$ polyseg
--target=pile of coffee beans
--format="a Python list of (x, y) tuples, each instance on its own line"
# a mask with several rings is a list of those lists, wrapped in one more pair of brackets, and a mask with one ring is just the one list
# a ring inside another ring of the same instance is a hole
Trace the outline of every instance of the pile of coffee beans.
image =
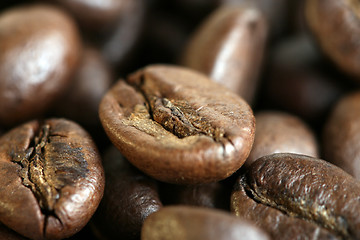
[(348, 0), (100, 0), (15, 0), (0, 2), (0, 240), (44, 240), (48, 239), (95, 240), (127, 239), (132, 240), (185, 240), (286, 239), (360, 239), (360, 3)]

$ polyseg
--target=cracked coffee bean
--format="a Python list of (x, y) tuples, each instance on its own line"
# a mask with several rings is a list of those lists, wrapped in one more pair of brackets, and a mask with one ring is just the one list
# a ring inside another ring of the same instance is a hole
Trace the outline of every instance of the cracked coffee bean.
[(323, 132), (323, 146), (325, 159), (341, 168), (356, 178), (360, 180), (360, 92), (356, 91), (342, 98), (336, 105), (328, 119)]
[(106, 184), (104, 196), (92, 220), (92, 227), (97, 236), (102, 240), (123, 239), (131, 240), (140, 239), (141, 228), (145, 219), (151, 214), (159, 210), (162, 206), (158, 192), (157, 182), (153, 179), (145, 175), (128, 162), (114, 146), (105, 154), (103, 162), (106, 178)]
[(243, 239), (249, 240), (253, 239), (260, 240), (270, 239), (266, 233), (251, 223), (247, 221), (238, 218), (227, 212), (213, 209), (184, 206), (169, 206), (161, 209), (157, 212), (149, 216), (145, 221), (142, 229), (141, 238), (143, 240), (156, 240), (160, 239), (167, 240), (180, 240), (184, 239), (191, 240), (205, 239), (212, 240), (231, 240), (235, 239), (239, 240)]
[(37, 117), (41, 116), (62, 93), (71, 82), (71, 76), (74, 72), (80, 56), (81, 45), (77, 28), (73, 20), (67, 15), (59, 9), (50, 6), (42, 5), (30, 5), (12, 8), (3, 12), (0, 16), (0, 123), (4, 125), (14, 126), (14, 124)]
[(43, 121), (31, 121), (11, 130), (0, 138), (0, 180), (2, 187), (0, 191), (0, 222), (17, 233), (32, 239), (60, 239), (71, 236), (85, 226), (95, 211), (103, 195), (104, 181), (104, 175), (100, 157), (94, 144), (90, 137), (79, 125), (64, 119), (51, 119)]
[(189, 42), (183, 58), (183, 65), (207, 74), (210, 78), (238, 94), (250, 103), (253, 101), (257, 88), (258, 79), (261, 68), (267, 36), (267, 24), (263, 15), (257, 8), (246, 7), (226, 6), (218, 9), (205, 20), (192, 37)]
[(232, 211), (238, 216), (255, 222), (270, 233), (274, 239), (360, 239), (360, 219), (359, 215), (360, 207), (360, 182), (341, 169), (323, 160), (302, 155), (283, 153), (265, 156), (254, 162), (245, 173), (241, 175), (235, 186), (231, 200)]
[(299, 118), (293, 115), (284, 112), (276, 111), (261, 111), (255, 114), (256, 122), (256, 127), (255, 138), (253, 146), (249, 156), (245, 163), (248, 166), (260, 157), (276, 153), (294, 153), (317, 157), (319, 156), (318, 150), (318, 146), (315, 135), (309, 127)]
[(158, 180), (172, 183), (191, 184), (213, 182), (223, 179), (229, 176), (242, 166), (250, 151), (254, 139), (255, 121), (251, 108), (243, 99), (212, 81), (204, 75), (185, 68), (166, 65), (152, 65), (137, 72), (128, 77), (126, 82), (121, 80), (106, 94), (100, 105), (99, 113), (102, 124), (111, 141), (129, 161), (142, 171)]

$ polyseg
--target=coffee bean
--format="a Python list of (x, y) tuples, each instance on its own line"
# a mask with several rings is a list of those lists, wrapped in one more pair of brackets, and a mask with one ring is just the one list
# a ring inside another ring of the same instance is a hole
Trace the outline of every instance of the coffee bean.
[(255, 140), (249, 156), (245, 164), (248, 166), (260, 157), (276, 153), (295, 153), (307, 155), (314, 157), (318, 157), (318, 145), (313, 132), (300, 118), (283, 112), (271, 111), (262, 111), (255, 114), (256, 122)]
[(215, 81), (225, 86), (241, 96), (248, 102), (252, 103), (257, 88), (257, 84), (265, 46), (267, 33), (267, 27), (265, 19), (261, 12), (254, 8), (246, 7), (236, 7), (232, 6), (218, 9), (205, 20), (201, 26), (193, 36), (189, 43), (184, 56), (183, 63), (186, 66), (202, 72), (206, 74)]
[[(283, 236), (279, 229), (282, 221), (289, 221), (284, 219), (284, 214), (289, 218), (302, 219), (316, 225), (320, 228), (326, 230), (335, 236), (346, 239), (358, 239), (360, 236), (360, 218), (358, 214), (360, 207), (360, 182), (339, 168), (323, 160), (318, 159), (302, 155), (284, 153), (280, 154), (275, 154), (263, 157), (254, 162), (244, 174), (239, 178), (232, 196), (231, 206), (236, 215), (251, 220), (257, 219), (258, 224), (262, 227), (267, 228), (269, 232), (277, 236)], [(311, 238), (311, 236), (318, 236), (320, 230), (312, 227), (308, 236), (304, 231), (298, 238)], [(302, 232), (305, 228), (299, 223), (290, 229), (286, 226), (285, 231), (293, 231)], [(283, 213), (270, 213), (271, 210), (265, 210), (269, 207)], [(270, 215), (262, 214), (255, 216), (263, 211), (267, 211)], [(282, 219), (275, 218), (280, 214)], [(295, 235), (291, 235), (290, 239), (294, 239)], [(248, 202), (244, 205), (244, 199)], [(274, 225), (275, 222), (280, 224)]]
[(165, 207), (148, 217), (145, 221), (142, 229), (141, 238), (143, 240), (167, 239), (171, 240), (184, 239), (190, 240), (205, 239), (227, 240), (238, 239), (254, 239), (261, 240), (270, 238), (264, 232), (249, 222), (242, 220), (226, 212), (212, 209), (181, 206), (173, 206), (171, 207)]
[(26, 238), (25, 238), (13, 231), (8, 228), (2, 224), (0, 222), (0, 239), (5, 240), (26, 240)]
[(65, 93), (57, 102), (53, 108), (53, 115), (64, 117), (75, 121), (83, 126), (90, 127), (96, 127), (100, 126), (100, 122), (98, 118), (98, 110), (99, 104), (103, 96), (110, 87), (113, 80), (112, 73), (108, 65), (101, 55), (98, 49), (88, 46), (84, 48), (82, 57), (76, 72), (74, 73), (72, 81)]
[(71, 236), (82, 228), (89, 220), (96, 209), (103, 194), (104, 182), (104, 175), (100, 157), (90, 137), (79, 125), (64, 119), (50, 119), (42, 122), (38, 121), (31, 121), (11, 130), (0, 138), (0, 154), (1, 158), (0, 167), (1, 176), (0, 180), (2, 187), (0, 191), (0, 222), (21, 235), (34, 239), (60, 239)]
[(70, 11), (73, 16), (75, 16), (81, 26), (92, 30), (97, 31), (112, 27), (122, 13), (127, 10), (127, 6), (129, 5), (130, 1), (124, 0), (108, 0), (102, 1), (90, 0), (79, 0), (75, 1), (67, 0), (47, 0), (47, 2), (55, 2)]
[(197, 185), (182, 185), (168, 184), (164, 183), (160, 185), (160, 191), (162, 202), (166, 205), (184, 205), (205, 207), (212, 208), (216, 208), (225, 210), (229, 210), (229, 204), (230, 200), (231, 188), (219, 182), (210, 183)]
[(58, 9), (49, 6), (41, 5), (30, 5), (9, 9), (0, 15), (0, 124), (11, 125), (42, 115), (45, 110), (49, 108), (52, 102), (63, 92), (70, 82), (70, 76), (74, 71), (80, 54), (81, 46), (76, 26), (70, 17)]
[(102, 124), (110, 139), (119, 150), (128, 160), (142, 171), (159, 180), (172, 183), (198, 183), (213, 182), (227, 177), (241, 167), (249, 153), (253, 142), (255, 125), (254, 117), (250, 108), (244, 100), (217, 84), (213, 82), (203, 75), (185, 68), (162, 65), (154, 65), (145, 68), (128, 77), (127, 82), (119, 81), (105, 96), (100, 105), (99, 113)]
[(297, 115), (318, 128), (322, 127), (323, 122), (332, 106), (341, 95), (345, 93), (348, 87), (345, 81), (338, 81), (338, 78), (343, 78), (343, 76), (339, 76), (323, 62), (321, 55), (309, 35), (301, 34), (283, 40), (273, 48), (273, 51), (269, 61), (267, 70), (264, 74), (264, 84), (260, 92), (259, 97), (264, 99), (259, 100), (260, 104), (266, 104), (263, 107), (274, 109), (275, 108)]
[[(360, 52), (359, 41), (359, 7), (357, 1), (339, 0), (308, 0), (306, 3), (306, 7), (305, 11), (306, 15), (307, 23), (310, 29), (324, 53), (344, 72), (356, 77), (354, 80), (358, 82), (358, 78), (360, 75), (360, 64), (358, 60)], [(327, 18), (327, 22), (323, 20)]]
[(356, 92), (349, 94), (341, 99), (336, 105), (326, 123), (323, 134), (323, 140), (324, 156), (327, 160), (343, 169), (358, 179), (360, 178), (359, 158), (360, 154), (360, 92), (356, 91)]
[(145, 175), (129, 164), (115, 147), (111, 147), (104, 158), (104, 166), (106, 177), (106, 184), (104, 196), (93, 218), (93, 226), (100, 239), (139, 239), (142, 225), (144, 220), (151, 214), (159, 210), (162, 206), (158, 193), (156, 181)]

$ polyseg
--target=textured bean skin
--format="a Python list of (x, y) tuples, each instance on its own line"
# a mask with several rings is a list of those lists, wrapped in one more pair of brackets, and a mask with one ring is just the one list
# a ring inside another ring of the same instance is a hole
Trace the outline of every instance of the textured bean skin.
[(241, 167), (248, 155), (253, 142), (255, 122), (251, 109), (244, 100), (217, 84), (209, 80), (206, 76), (184, 68), (164, 65), (154, 65), (141, 70), (130, 76), (127, 80), (130, 85), (120, 80), (105, 96), (100, 105), (99, 113), (102, 124), (111, 141), (129, 161), (141, 170), (158, 180), (173, 183), (198, 183), (213, 182), (225, 178)]
[[(359, 41), (359, 26), (360, 10), (358, 2), (353, 0), (306, 0), (306, 16), (309, 27), (316, 38), (320, 46), (329, 58), (339, 67), (345, 72), (351, 75), (356, 76), (355, 81), (360, 75), (360, 65), (358, 60), (360, 52)], [(328, 21), (323, 21), (323, 19), (328, 19)]]
[[(2, 187), (0, 191), (0, 222), (21, 235), (34, 239), (60, 239), (71, 236), (80, 230), (89, 220), (95, 211), (103, 195), (104, 183), (104, 175), (100, 157), (94, 144), (90, 137), (79, 125), (64, 119), (48, 119), (43, 124), (38, 121), (32, 121), (15, 128), (2, 136), (0, 140), (0, 177)], [(36, 143), (40, 138), (40, 143)]]
[(246, 163), (247, 166), (259, 158), (268, 155), (275, 153), (294, 153), (308, 155), (314, 157), (318, 157), (318, 145), (316, 141), (314, 133), (311, 130), (301, 119), (293, 115), (284, 112), (272, 111), (262, 111), (255, 114), (256, 122), (256, 131), (254, 144)]
[(100, 239), (139, 239), (142, 225), (144, 220), (151, 214), (159, 210), (162, 206), (158, 193), (157, 184), (155, 180), (145, 175), (129, 164), (114, 146), (112, 147), (103, 158), (106, 180), (106, 184), (104, 196), (93, 219), (93, 224)]
[[(314, 223), (340, 237), (347, 239), (358, 239), (360, 235), (360, 219), (358, 214), (360, 210), (360, 195), (359, 193), (360, 183), (355, 179), (341, 169), (323, 160), (309, 157), (304, 155), (290, 154), (275, 154), (263, 157), (254, 162), (247, 171), (240, 179), (236, 189), (244, 188), (248, 195), (257, 202), (271, 207), (286, 213), (289, 216), (301, 218)], [(236, 206), (233, 198), (232, 203), (232, 209), (241, 208), (241, 202), (239, 201)]]
[(258, 76), (261, 66), (267, 34), (267, 26), (263, 15), (256, 8), (246, 7), (238, 7), (230, 6), (217, 9), (208, 19), (206, 19), (191, 39), (184, 55), (183, 65), (202, 72), (206, 74), (212, 79), (238, 94), (250, 103), (252, 102), (257, 88)]
[(353, 176), (358, 179), (360, 178), (360, 92), (358, 91), (343, 97), (336, 105), (326, 124), (323, 134), (323, 141), (324, 155), (327, 160), (340, 167)]
[(211, 209), (191, 207), (181, 206), (172, 206), (170, 207), (165, 207), (148, 217), (145, 221), (142, 229), (141, 240), (156, 240), (158, 239), (169, 240), (185, 239), (190, 240), (204, 239), (213, 240), (251, 239), (264, 240), (269, 238), (264, 232), (248, 222), (235, 217), (228, 213), (222, 211)]
[(258, 226), (268, 232), (273, 239), (339, 239), (337, 237), (326, 230), (310, 222), (289, 216), (281, 211), (253, 200), (247, 193), (245, 189), (246, 184), (241, 179), (237, 184), (231, 197), (231, 210), (235, 215), (253, 222)]
[(57, 8), (43, 5), (33, 5), (13, 8), (1, 14), (0, 21), (0, 124), (12, 125), (41, 115), (49, 108), (54, 101), (66, 88), (70, 83), (70, 77), (74, 71), (80, 56), (81, 46), (78, 31), (74, 22), (70, 17)]

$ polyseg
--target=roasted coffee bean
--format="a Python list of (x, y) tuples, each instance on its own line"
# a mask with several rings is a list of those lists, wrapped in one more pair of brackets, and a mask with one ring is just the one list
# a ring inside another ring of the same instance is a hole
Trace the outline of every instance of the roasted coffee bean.
[(74, 71), (80, 55), (81, 47), (76, 26), (71, 18), (58, 9), (49, 6), (41, 5), (30, 5), (10, 9), (4, 12), (0, 16), (0, 124), (13, 125), (19, 122), (41, 115), (51, 104), (65, 89), (70, 84), (70, 76)]
[(2, 224), (0, 222), (0, 239), (5, 240), (26, 240), (26, 238), (22, 236), (11, 230)]
[(308, 26), (315, 37), (318, 43), (326, 55), (340, 68), (346, 73), (355, 76), (354, 80), (358, 81), (360, 74), (360, 64), (358, 60), (360, 55), (359, 39), (360, 33), (359, 26), (360, 10), (358, 2), (353, 0), (307, 0), (305, 9), (307, 22)]
[[(232, 195), (231, 206), (233, 211), (236, 215), (256, 222), (260, 226), (269, 231), (275, 237), (291, 236), (287, 239), (308, 239), (312, 238), (325, 239), (336, 237), (346, 239), (360, 239), (360, 219), (359, 215), (360, 207), (360, 182), (338, 167), (323, 160), (302, 155), (284, 153), (265, 156), (255, 161), (239, 179)], [(297, 221), (292, 227), (283, 227), (284, 220), (288, 226), (291, 218), (301, 219), (317, 226), (307, 227)], [(293, 235), (296, 231), (300, 236)], [(307, 234), (304, 229), (310, 229)], [(286, 233), (284, 236), (280, 229)]]
[(69, 0), (47, 0), (47, 2), (55, 2), (67, 9), (78, 20), (80, 25), (84, 27), (93, 31), (102, 31), (107, 28), (113, 27), (113, 26), (119, 17), (123, 12), (127, 10), (127, 6), (132, 1), (124, 0), (105, 0), (101, 1), (93, 0), (79, 0), (75, 1)]
[(251, 7), (256, 8), (263, 12), (265, 16), (269, 26), (269, 35), (273, 38), (277, 38), (285, 32), (286, 28), (290, 2), (285, 0), (219, 0), (224, 5), (234, 6), (234, 5)]
[(215, 81), (225, 86), (241, 96), (250, 103), (253, 101), (256, 89), (265, 47), (267, 32), (267, 27), (265, 19), (261, 12), (254, 8), (244, 7), (236, 7), (232, 6), (220, 8), (213, 13), (210, 17), (206, 19), (200, 27), (195, 33), (189, 43), (183, 58), (183, 65), (197, 70), (206, 74)]
[(50, 119), (42, 122), (38, 121), (31, 121), (11, 130), (0, 138), (0, 180), (1, 184), (0, 193), (0, 222), (21, 235), (34, 239), (60, 239), (71, 236), (82, 228), (89, 220), (95, 211), (103, 195), (104, 183), (104, 175), (100, 157), (95, 146), (90, 137), (79, 125), (64, 119)]
[(160, 185), (160, 193), (162, 201), (165, 205), (183, 205), (196, 206), (229, 210), (230, 195), (232, 189), (225, 184), (219, 182), (210, 183), (197, 185), (185, 185), (164, 184), (164, 183)]
[(301, 34), (285, 39), (272, 48), (272, 52), (263, 81), (263, 85), (259, 95), (258, 103), (264, 108), (279, 109), (297, 115), (317, 128), (321, 127), (329, 112), (332, 106), (341, 95), (345, 93), (348, 86), (343, 82), (340, 83), (337, 78), (343, 78), (343, 76), (338, 76), (326, 66), (322, 60), (321, 55), (313, 42), (307, 34)]
[(319, 157), (318, 150), (318, 145), (314, 134), (310, 128), (299, 118), (293, 115), (288, 114), (284, 112), (274, 111), (262, 111), (255, 114), (256, 122), (256, 127), (255, 138), (253, 146), (249, 156), (245, 163), (247, 166), (259, 158), (268, 155), (275, 153), (293, 153), (302, 154), (314, 157)]
[(356, 178), (360, 180), (360, 92), (356, 91), (342, 98), (336, 105), (325, 126), (323, 134), (323, 146), (325, 159), (338, 166)]
[(98, 118), (98, 110), (100, 101), (109, 88), (113, 80), (113, 74), (98, 50), (95, 48), (87, 46), (84, 49), (82, 58), (76, 71), (73, 76), (73, 79), (71, 84), (64, 94), (58, 101), (53, 108), (53, 115), (64, 117), (75, 121), (86, 127), (96, 127), (100, 126), (100, 122)]
[(138, 71), (127, 78), (127, 82), (120, 80), (105, 96), (100, 105), (99, 113), (102, 124), (111, 141), (129, 161), (142, 171), (159, 180), (172, 183), (194, 184), (199, 183), (214, 182), (229, 176), (242, 166), (250, 151), (254, 137), (255, 123), (252, 110), (244, 100), (235, 94), (215, 83), (205, 76), (197, 72), (184, 68), (167, 65), (153, 65)]
[(254, 239), (258, 240), (269, 239), (266, 233), (252, 224), (248, 222), (235, 217), (228, 213), (223, 211), (206, 208), (201, 208), (185, 206), (174, 206), (170, 207), (165, 207), (148, 217), (145, 221), (142, 229), (141, 238), (143, 240), (159, 240), (157, 239), (172, 240), (185, 239), (190, 240), (207, 239), (209, 240), (214, 239), (218, 240), (247, 239), (247, 240)]
[(116, 148), (112, 147), (105, 156), (103, 161), (106, 177), (106, 184), (104, 196), (93, 218), (92, 225), (96, 233), (100, 239), (139, 239), (142, 225), (144, 220), (151, 214), (159, 210), (162, 206), (158, 193), (156, 181), (143, 174), (127, 162)]

